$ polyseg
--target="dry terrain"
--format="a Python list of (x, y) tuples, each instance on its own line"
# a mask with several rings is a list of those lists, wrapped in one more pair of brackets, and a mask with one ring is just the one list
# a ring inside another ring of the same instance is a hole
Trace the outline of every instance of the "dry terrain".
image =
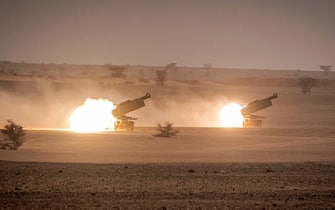
[(7, 162), (1, 161), (1, 176), (0, 209), (7, 209), (232, 209), (236, 208), (243, 209), (335, 209), (335, 182), (334, 178), (335, 168), (334, 162), (279, 163), (167, 163), (145, 164), (88, 164)]
[(166, 138), (152, 137), (156, 132), (155, 128), (144, 128), (138, 127), (132, 132), (125, 132), (121, 131), (96, 133), (75, 133), (71, 131), (53, 130), (28, 130), (24, 145), (16, 151), (5, 150), (0, 152), (0, 159), (11, 161), (48, 162), (95, 163), (133, 163), (200, 162), (260, 162), (335, 161), (335, 131), (331, 128), (311, 128), (307, 129), (299, 128), (292, 129), (274, 128), (251, 129), (233, 128), (179, 128), (180, 133), (177, 137)]
[(316, 209), (335, 209), (335, 133), (333, 128), (313, 129), (284, 129), (280, 128), (248, 129), (202, 128), (180, 128), (180, 135), (172, 138), (160, 138), (151, 136), (155, 133), (155, 128), (138, 128), (133, 132), (112, 132), (85, 134), (75, 133), (68, 131), (27, 131), (27, 142), (17, 151), (0, 151), (0, 160), (1, 172), (0, 176), (1, 194), (0, 203), (1, 209), (51, 209), (83, 209), (115, 209), (230, 209), (234, 208), (251, 209)]
[[(24, 144), (16, 151), (0, 150), (0, 209), (190, 209), (335, 209), (335, 103), (334, 72), (328, 79), (320, 72), (286, 71), (208, 70), (185, 68), (178, 69), (176, 75), (168, 75), (168, 80), (164, 86), (156, 86), (154, 79), (156, 68), (140, 67), (129, 67), (126, 79), (108, 78), (110, 66), (35, 65), (6, 63), (1, 65), (0, 84), (0, 119), (3, 123), (9, 118), (23, 125), (27, 130)], [(84, 102), (86, 98), (105, 98), (117, 103), (143, 95), (149, 91), (153, 97), (146, 101), (145, 107), (128, 115), (139, 119), (133, 132), (123, 132), (77, 133), (70, 131), (68, 119), (73, 110)], [(263, 122), (263, 128), (252, 129), (230, 128), (220, 128), (219, 112), (225, 104), (232, 102), (243, 104), (272, 95), (275, 91), (280, 98), (273, 100), (273, 106), (256, 114), (267, 116)], [(177, 136), (170, 138), (154, 137), (156, 123), (172, 122), (180, 132)], [(303, 95), (297, 83), (299, 77), (308, 75), (318, 78), (318, 83), (312, 90), (312, 95)], [(93, 72), (102, 73), (92, 77)], [(80, 76), (74, 74), (80, 72)]]

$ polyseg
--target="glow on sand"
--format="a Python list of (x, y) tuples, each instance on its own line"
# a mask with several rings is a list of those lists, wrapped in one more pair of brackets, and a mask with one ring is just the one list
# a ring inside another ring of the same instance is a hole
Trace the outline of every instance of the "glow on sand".
[(76, 108), (70, 116), (69, 121), (71, 129), (77, 132), (88, 132), (105, 131), (106, 129), (110, 130), (114, 130), (114, 123), (115, 119), (112, 115), (111, 112), (114, 107), (113, 103), (107, 100), (103, 99), (92, 99), (88, 98), (83, 105)]
[(243, 127), (243, 117), (240, 111), (242, 107), (242, 106), (236, 103), (230, 103), (222, 108), (219, 115), (220, 120), (222, 128), (223, 127)]

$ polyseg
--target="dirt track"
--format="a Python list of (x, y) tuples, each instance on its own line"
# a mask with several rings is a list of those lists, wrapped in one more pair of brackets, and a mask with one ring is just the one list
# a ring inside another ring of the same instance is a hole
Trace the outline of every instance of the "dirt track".
[(180, 163), (158, 164), (81, 164), (6, 162), (1, 160), (0, 185), (1, 183), (0, 202), (1, 209), (20, 209), (43, 208), (62, 209), (66, 208), (85, 209), (99, 208), (106, 209), (215, 209), (232, 209), (237, 207), (243, 209), (284, 209), (321, 208), (335, 209), (335, 162), (280, 163)]

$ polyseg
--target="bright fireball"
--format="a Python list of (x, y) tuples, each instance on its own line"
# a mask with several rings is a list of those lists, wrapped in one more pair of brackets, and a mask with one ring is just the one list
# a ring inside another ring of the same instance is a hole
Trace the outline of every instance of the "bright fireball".
[(225, 106), (224, 106), (220, 112), (219, 117), (221, 122), (221, 126), (224, 127), (243, 127), (243, 117), (240, 111), (242, 107), (239, 104), (235, 103), (231, 103)]
[(77, 107), (69, 118), (69, 122), (72, 130), (79, 132), (86, 132), (103, 131), (107, 129), (110, 130), (114, 130), (114, 123), (115, 119), (112, 115), (111, 112), (114, 107), (113, 103), (107, 100), (101, 99), (97, 100), (88, 98), (83, 105)]

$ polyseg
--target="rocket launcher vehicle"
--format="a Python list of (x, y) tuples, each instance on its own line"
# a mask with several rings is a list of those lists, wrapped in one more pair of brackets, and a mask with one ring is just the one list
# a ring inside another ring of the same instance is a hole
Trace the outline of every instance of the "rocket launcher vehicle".
[(254, 113), (272, 106), (272, 100), (278, 98), (278, 97), (277, 93), (272, 94), (274, 95), (268, 97), (261, 100), (258, 100), (258, 99), (248, 104), (243, 108), (240, 111), (244, 118), (243, 125), (243, 127), (262, 127), (262, 119), (264, 118), (263, 116), (253, 115), (253, 113)]
[(133, 130), (134, 128), (134, 120), (137, 120), (137, 118), (130, 117), (125, 115), (133, 111), (141, 108), (145, 106), (144, 100), (145, 100), (151, 97), (150, 93), (147, 93), (147, 94), (141, 97), (131, 100), (127, 100), (121, 103), (116, 105), (115, 109), (112, 110), (112, 114), (116, 119), (115, 123), (114, 124), (114, 129), (117, 130)]

